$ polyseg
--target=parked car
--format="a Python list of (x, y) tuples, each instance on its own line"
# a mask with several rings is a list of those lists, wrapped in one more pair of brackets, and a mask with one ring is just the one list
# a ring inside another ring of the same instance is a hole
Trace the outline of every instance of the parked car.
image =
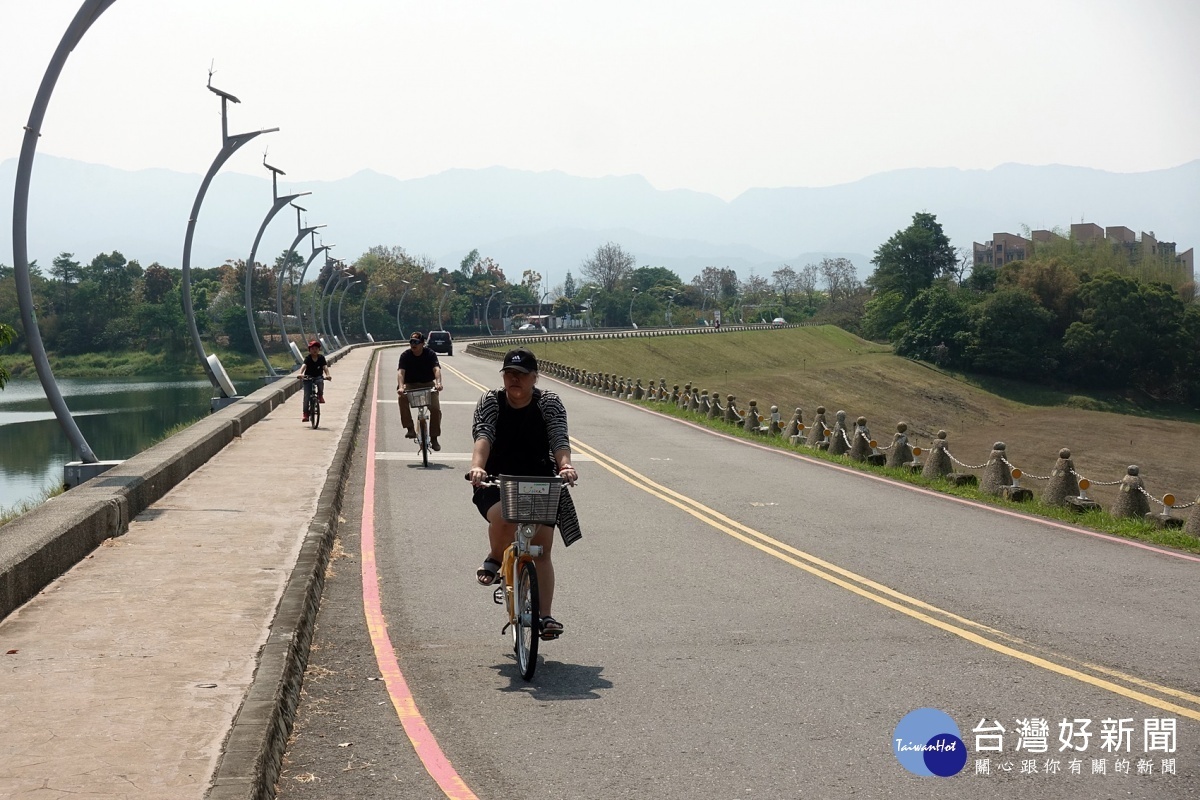
[(453, 356), (453, 344), (450, 332), (442, 330), (442, 331), (430, 331), (427, 338), (427, 346), (436, 353), (444, 354), (448, 356)]
[(782, 326), (787, 324), (786, 320), (782, 317), (777, 317), (773, 319), (771, 324), (774, 326)]
[(517, 328), (518, 332), (533, 333), (546, 333), (546, 329), (542, 326), (531, 323), (527, 323)]

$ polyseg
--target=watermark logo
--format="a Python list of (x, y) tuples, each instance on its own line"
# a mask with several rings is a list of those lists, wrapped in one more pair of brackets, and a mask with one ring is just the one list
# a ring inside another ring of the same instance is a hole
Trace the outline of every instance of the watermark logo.
[(892, 739), (893, 752), (902, 766), (913, 775), (947, 777), (958, 774), (967, 762), (967, 751), (956, 723), (947, 713), (934, 708), (919, 708), (905, 715), (896, 726)]

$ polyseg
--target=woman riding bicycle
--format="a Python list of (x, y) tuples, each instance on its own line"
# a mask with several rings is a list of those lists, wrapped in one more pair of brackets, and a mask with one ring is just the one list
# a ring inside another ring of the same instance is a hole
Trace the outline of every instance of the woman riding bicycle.
[[(499, 488), (479, 485), (490, 475), (558, 476), (572, 486), (579, 477), (571, 462), (566, 410), (557, 394), (537, 389), (538, 367), (534, 353), (519, 347), (505, 354), (502, 369), (504, 389), (485, 392), (476, 406), (472, 430), (474, 445), (468, 477), (475, 488), (473, 501), (488, 523), (489, 554), (477, 572), (477, 582), (488, 587), (497, 580), (504, 550), (514, 540), (516, 525), (502, 518)], [(531, 543), (542, 548), (541, 555), (535, 558), (540, 594), (542, 639), (555, 639), (563, 632), (563, 625), (551, 616), (555, 582), (551, 554), (554, 526), (540, 525)], [(564, 490), (559, 507), (558, 525), (567, 546), (581, 537), (569, 494)]]
[(327, 362), (325, 357), (321, 352), (321, 344), (319, 340), (313, 340), (308, 343), (308, 353), (304, 360), (298, 378), (303, 379), (308, 378), (303, 385), (304, 393), (302, 422), (309, 422), (308, 410), (312, 391), (317, 391), (319, 402), (324, 404), (323, 391), (324, 379), (331, 379)]

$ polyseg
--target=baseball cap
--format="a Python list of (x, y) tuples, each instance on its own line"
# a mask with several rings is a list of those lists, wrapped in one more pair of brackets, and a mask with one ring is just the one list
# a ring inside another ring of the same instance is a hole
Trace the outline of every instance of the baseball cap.
[(506, 371), (510, 370), (525, 373), (535, 372), (538, 371), (538, 367), (536, 358), (532, 352), (525, 348), (517, 348), (508, 351), (504, 357), (503, 364), (500, 371)]
[(321, 344), (319, 340), (313, 340), (309, 341), (307, 346), (310, 348), (317, 347), (315, 348), (320, 348)]
[(409, 339), (410, 343), (417, 341), (421, 342), (425, 342), (425, 336), (421, 331), (416, 331), (411, 334)]

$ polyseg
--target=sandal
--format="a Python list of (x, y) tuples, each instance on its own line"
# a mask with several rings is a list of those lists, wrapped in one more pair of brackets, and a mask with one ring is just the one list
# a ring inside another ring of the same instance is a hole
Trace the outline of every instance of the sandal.
[(496, 582), (499, 577), (499, 571), (501, 568), (501, 563), (495, 559), (489, 557), (483, 562), (483, 566), (477, 570), (477, 582), (483, 586), (490, 586)]
[(540, 619), (541, 626), (540, 639), (547, 641), (557, 639), (563, 633), (564, 629), (562, 624), (550, 616), (545, 616)]

